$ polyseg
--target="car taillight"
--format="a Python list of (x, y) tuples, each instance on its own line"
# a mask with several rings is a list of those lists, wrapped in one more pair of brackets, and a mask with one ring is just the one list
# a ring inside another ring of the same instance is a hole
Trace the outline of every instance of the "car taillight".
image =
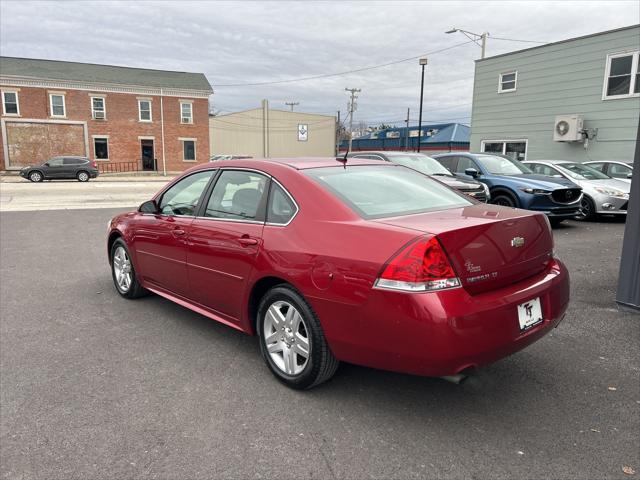
[(93, 168), (97, 168), (97, 163), (96, 161), (92, 161), (91, 165), (92, 165)]
[(460, 282), (442, 246), (435, 236), (424, 236), (410, 243), (387, 262), (375, 284), (377, 288), (400, 290), (416, 292), (421, 291), (430, 291), (451, 288), (460, 286)]

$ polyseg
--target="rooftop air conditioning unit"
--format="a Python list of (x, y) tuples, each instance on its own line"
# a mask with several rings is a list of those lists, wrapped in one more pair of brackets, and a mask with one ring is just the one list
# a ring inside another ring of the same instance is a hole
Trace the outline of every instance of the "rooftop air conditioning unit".
[(555, 117), (553, 139), (559, 142), (577, 142), (583, 140), (583, 126), (584, 120), (582, 115), (573, 114), (571, 115), (559, 115)]

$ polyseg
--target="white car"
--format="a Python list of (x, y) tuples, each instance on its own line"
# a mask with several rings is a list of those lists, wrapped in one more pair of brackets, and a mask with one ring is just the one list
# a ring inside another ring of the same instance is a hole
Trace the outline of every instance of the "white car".
[(583, 196), (581, 202), (581, 215), (577, 216), (577, 220), (592, 220), (599, 214), (616, 215), (626, 215), (627, 213), (630, 191), (630, 182), (613, 178), (587, 165), (571, 161), (557, 160), (534, 160), (523, 162), (536, 173), (553, 177), (566, 178), (583, 188)]
[(584, 164), (602, 172), (613, 178), (629, 182), (630, 183), (634, 167), (633, 162), (629, 162), (614, 160), (605, 160), (601, 161), (594, 161), (584, 162)]

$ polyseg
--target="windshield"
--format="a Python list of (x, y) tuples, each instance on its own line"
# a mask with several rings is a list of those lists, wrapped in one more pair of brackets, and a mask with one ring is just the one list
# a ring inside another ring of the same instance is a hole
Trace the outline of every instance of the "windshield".
[(517, 160), (503, 157), (486, 155), (482, 155), (477, 157), (476, 156), (478, 162), (491, 174), (504, 175), (515, 175), (533, 173), (529, 168)]
[(453, 176), (447, 169), (436, 160), (428, 156), (419, 154), (408, 154), (404, 155), (392, 154), (387, 154), (387, 157), (393, 162), (419, 171), (428, 175), (436, 175)]
[(586, 165), (575, 163), (563, 163), (561, 164), (556, 164), (556, 167), (559, 167), (571, 177), (576, 179), (585, 180), (599, 180), (610, 179), (611, 177), (593, 168)]
[(444, 209), (469, 206), (473, 203), (442, 184), (426, 176), (401, 166), (366, 166), (329, 167), (310, 169), (303, 171), (317, 181), (340, 199), (364, 219), (399, 216)]

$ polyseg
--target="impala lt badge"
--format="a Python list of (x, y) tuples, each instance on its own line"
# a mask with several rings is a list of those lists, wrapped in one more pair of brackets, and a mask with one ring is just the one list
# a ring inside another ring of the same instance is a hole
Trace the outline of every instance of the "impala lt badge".
[(522, 237), (516, 237), (511, 240), (511, 246), (515, 248), (519, 248), (525, 245), (525, 239)]

